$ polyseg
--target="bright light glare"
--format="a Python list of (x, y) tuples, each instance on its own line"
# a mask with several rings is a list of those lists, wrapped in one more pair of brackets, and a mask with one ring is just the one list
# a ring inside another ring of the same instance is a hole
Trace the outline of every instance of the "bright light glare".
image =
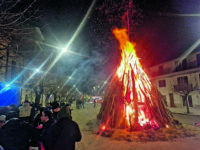
[(63, 53), (67, 51), (67, 48), (63, 48), (62, 50), (62, 54)]
[(47, 71), (48, 73), (51, 69), (59, 59), (65, 51), (66, 50), (68, 49), (75, 39), (80, 32), (83, 27), (86, 23), (87, 19), (88, 19), (91, 12), (96, 2), (96, 0), (93, 0), (93, 1), (88, 10), (86, 14), (83, 19), (79, 25), (77, 29), (73, 35), (70, 40), (67, 44), (66, 46), (62, 51), (53, 61), (49, 67), (48, 67)]
[(39, 72), (40, 70), (41, 69), (36, 69), (36, 72)]
[(7, 87), (8, 87), (11, 85), (9, 84), (4, 85)]

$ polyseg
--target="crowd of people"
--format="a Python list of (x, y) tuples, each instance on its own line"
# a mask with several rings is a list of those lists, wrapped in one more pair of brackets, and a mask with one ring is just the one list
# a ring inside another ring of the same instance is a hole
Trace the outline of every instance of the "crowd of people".
[(56, 101), (51, 102), (53, 103), (48, 103), (46, 107), (42, 107), (41, 105), (31, 105), (29, 101), (25, 100), (23, 104), (18, 107), (13, 104), (9, 106), (0, 108), (0, 150), (37, 150), (35, 149), (42, 150), (75, 150), (75, 142), (79, 142), (82, 138), (80, 130), (78, 124), (72, 120), (70, 104), (60, 104)]

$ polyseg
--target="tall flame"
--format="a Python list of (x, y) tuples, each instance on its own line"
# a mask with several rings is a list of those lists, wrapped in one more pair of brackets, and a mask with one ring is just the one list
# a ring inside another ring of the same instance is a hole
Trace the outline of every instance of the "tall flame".
[(148, 77), (145, 72), (144, 72), (137, 56), (136, 57), (135, 44), (131, 42), (130, 41), (126, 29), (117, 29), (117, 28), (113, 30), (115, 37), (119, 40), (121, 52), (121, 57), (122, 57), (120, 65), (117, 71), (117, 74), (119, 78), (123, 85), (123, 89), (124, 103), (126, 118), (127, 123), (130, 127), (131, 125), (132, 124), (137, 122), (141, 126), (147, 125), (148, 124), (153, 125), (157, 125), (156, 121), (151, 118), (148, 111), (145, 106), (147, 97), (149, 100), (148, 102), (151, 107), (152, 103), (150, 94), (151, 88), (151, 83)]

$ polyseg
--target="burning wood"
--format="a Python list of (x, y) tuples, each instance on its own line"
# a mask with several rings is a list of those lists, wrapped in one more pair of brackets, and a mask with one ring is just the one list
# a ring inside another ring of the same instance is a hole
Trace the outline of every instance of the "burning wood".
[(162, 127), (168, 127), (173, 125), (173, 118), (168, 111), (165, 106), (163, 102), (161, 94), (158, 91), (151, 83), (148, 77), (142, 68), (134, 48), (135, 44), (130, 41), (126, 29), (114, 29), (113, 32), (115, 36), (118, 40), (120, 44), (121, 54), (122, 58), (119, 66), (116, 73), (111, 82), (98, 116), (101, 121), (102, 126), (100, 130), (102, 131), (106, 131), (106, 129), (115, 128), (120, 128), (127, 129), (127, 128), (131, 131), (146, 129), (156, 129)]

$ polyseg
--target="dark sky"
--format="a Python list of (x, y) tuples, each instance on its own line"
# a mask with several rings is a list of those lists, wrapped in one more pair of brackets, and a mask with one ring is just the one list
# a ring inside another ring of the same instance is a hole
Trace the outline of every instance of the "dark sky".
[(185, 14), (199, 14), (199, 2), (194, 0), (189, 1), (185, 0), (177, 0), (172, 2), (172, 7), (174, 10), (173, 14), (168, 14), (171, 12), (163, 13), (158, 16), (152, 18), (144, 23), (144, 27), (140, 29), (138, 36), (137, 34), (136, 43), (138, 52), (141, 58), (145, 65), (154, 65), (168, 60), (173, 59), (178, 57), (185, 51), (194, 43), (198, 40), (200, 36), (199, 29), (200, 22), (199, 17), (189, 16)]
[[(151, 66), (178, 57), (196, 41), (200, 38), (199, 28), (200, 24), (199, 17), (188, 16), (180, 15), (189, 13), (196, 14), (200, 13), (199, 2), (195, 0), (173, 0), (172, 3), (173, 14), (171, 14), (171, 10), (168, 12), (166, 11), (144, 20), (142, 25), (134, 36), (135, 37), (134, 42), (136, 42), (136, 51), (141, 60), (143, 66)], [(100, 27), (92, 23), (99, 17), (96, 13), (96, 7), (103, 1), (97, 0), (97, 5), (92, 9), (91, 13), (87, 18), (83, 27), (70, 46), (70, 52), (61, 57), (57, 64), (57, 73), (68, 77), (72, 75), (77, 79), (81, 79), (77, 83), (83, 81), (94, 82), (87, 86), (94, 86), (91, 84), (98, 84), (103, 82), (116, 68), (120, 58), (119, 51), (117, 48), (117, 41), (112, 39), (107, 38), (107, 40), (99, 38), (103, 35), (108, 36), (103, 31), (111, 30), (110, 26), (102, 26), (100, 31), (101, 36), (94, 32), (94, 29)], [(73, 36), (92, 2), (92, 0), (61, 0), (57, 1), (53, 0), (47, 0), (45, 3), (45, 7), (43, 17), (43, 23), (47, 25), (42, 30), (46, 38), (46, 42), (60, 48), (64, 47)], [(102, 20), (101, 17), (102, 24), (107, 24), (107, 20)]]

